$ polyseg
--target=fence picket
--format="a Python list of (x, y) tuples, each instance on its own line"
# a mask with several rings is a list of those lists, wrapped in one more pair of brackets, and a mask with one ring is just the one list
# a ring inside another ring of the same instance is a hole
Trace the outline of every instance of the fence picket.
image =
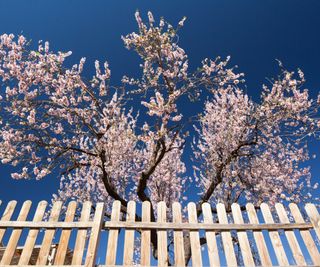
[[(184, 246), (183, 231), (181, 230), (175, 230), (174, 233), (174, 252), (175, 262), (175, 266), (180, 267), (186, 266), (185, 265), (185, 259)], [(182, 221), (181, 207), (180, 203), (176, 202), (174, 202), (172, 206), (173, 218), (173, 223), (181, 223)]]
[[(149, 266), (150, 264), (150, 246), (151, 234), (150, 230), (142, 230), (141, 233), (141, 265), (144, 266)], [(150, 222), (151, 216), (150, 206), (150, 202), (146, 201), (145, 200), (142, 204), (142, 222)]]
[[(238, 235), (239, 242), (242, 255), (244, 264), (246, 266), (255, 266), (255, 265), (251, 251), (251, 249), (247, 234), (245, 231), (241, 232), (242, 231), (238, 231), (237, 235)], [(240, 208), (239, 204), (235, 203), (233, 203), (231, 207), (234, 221), (237, 224), (244, 224), (244, 222)]]
[[(200, 240), (199, 233), (197, 230), (194, 230), (190, 231), (191, 254), (192, 258), (192, 264), (195, 266), (202, 266), (202, 262), (201, 251)], [(187, 207), (188, 209), (188, 214), (189, 222), (192, 223), (198, 223), (196, 207), (195, 203), (191, 202), (190, 202)]]
[[(16, 201), (10, 201), (0, 219), (0, 242), (7, 228), (13, 228), (12, 232), (7, 245), (0, 257), (0, 266), (6, 266), (18, 260), (18, 266), (28, 266), (33, 255), (35, 243), (40, 229), (45, 230), (36, 265), (51, 265), (53, 262), (48, 261), (48, 255), (52, 251), (52, 257), (55, 266), (62, 266), (65, 261), (72, 229), (78, 230), (71, 265), (76, 266), (94, 267), (101, 233), (103, 229), (108, 229), (109, 234), (105, 265), (116, 267), (119, 230), (125, 228), (124, 241), (123, 266), (134, 266), (133, 260), (135, 231), (141, 231), (141, 257), (140, 266), (150, 266), (151, 258), (151, 252), (150, 248), (152, 231), (157, 234), (157, 240), (158, 266), (164, 267), (169, 265), (168, 245), (173, 245), (174, 255), (169, 256), (174, 258), (174, 265), (178, 267), (186, 266), (184, 244), (184, 231), (189, 231), (192, 265), (199, 267), (203, 265), (199, 230), (205, 231), (206, 243), (209, 258), (206, 259), (211, 266), (220, 266), (219, 252), (217, 245), (216, 232), (221, 236), (227, 266), (237, 266), (237, 260), (234, 247), (233, 233), (237, 233), (238, 240), (244, 266), (255, 266), (255, 262), (252, 252), (248, 231), (253, 231), (253, 235), (262, 266), (272, 266), (270, 254), (262, 230), (268, 231), (278, 264), (282, 266), (289, 266), (287, 254), (290, 247), (296, 266), (306, 266), (310, 259), (303, 256), (304, 251), (296, 235), (296, 230), (299, 230), (304, 244), (311, 258), (313, 266), (320, 266), (320, 254), (310, 230), (314, 229), (320, 239), (320, 217), (316, 207), (312, 204), (307, 204), (305, 208), (312, 222), (306, 222), (296, 204), (291, 203), (289, 207), (295, 222), (290, 222), (284, 206), (278, 203), (274, 206), (280, 221), (276, 224), (269, 206), (263, 202), (260, 207), (265, 223), (260, 223), (254, 206), (248, 202), (246, 208), (249, 224), (244, 223), (244, 218), (239, 204), (231, 204), (231, 210), (234, 223), (229, 223), (227, 213), (224, 205), (220, 203), (216, 206), (219, 223), (214, 223), (210, 204), (206, 203), (202, 204), (203, 223), (198, 222), (196, 204), (191, 202), (187, 206), (188, 222), (182, 222), (182, 208), (180, 203), (175, 202), (172, 206), (172, 222), (167, 222), (167, 208), (165, 202), (158, 202), (157, 207), (157, 222), (151, 222), (151, 202), (142, 202), (142, 221), (135, 221), (136, 215), (136, 203), (132, 201), (128, 202), (125, 221), (120, 221), (121, 203), (117, 200), (113, 204), (110, 222), (104, 222), (104, 203), (97, 203), (93, 220), (90, 220), (91, 202), (85, 202), (82, 206), (80, 221), (73, 222), (77, 206), (77, 202), (69, 202), (64, 222), (59, 222), (62, 202), (54, 202), (48, 222), (42, 220), (47, 204), (44, 200), (39, 202), (32, 221), (26, 221), (31, 205), (31, 201), (24, 202), (16, 221), (10, 221), (16, 205)], [(23, 229), (29, 230), (24, 246), (20, 248), (22, 252), (19, 259), (16, 249)], [(57, 228), (62, 230), (56, 254), (53, 251), (52, 242)], [(284, 231), (289, 247), (283, 247), (279, 231)], [(168, 229), (172, 230), (173, 243), (168, 243)], [(84, 259), (85, 247), (88, 240), (88, 248)], [(72, 258), (68, 255), (68, 260)]]
[[(134, 243), (134, 234), (135, 230), (127, 229), (125, 231), (124, 251), (124, 265), (127, 266), (132, 266), (133, 264)], [(127, 222), (133, 222), (135, 221), (136, 205), (134, 201), (129, 201), (128, 203), (126, 219)]]
[[(10, 221), (11, 218), (15, 209), (17, 202), (18, 201), (13, 200), (8, 203), (6, 208), (1, 218), (1, 221)], [(0, 229), (0, 245), (2, 242), (2, 240), (5, 233), (6, 229)]]
[(305, 208), (310, 219), (313, 225), (315, 231), (317, 235), (318, 239), (320, 239), (320, 218), (319, 214), (315, 205), (313, 204), (307, 203), (309, 204), (306, 204)]
[[(86, 243), (88, 231), (87, 229), (79, 229), (77, 234), (72, 261), (72, 265), (81, 265), (82, 263), (85, 245)], [(89, 221), (90, 217), (92, 203), (89, 201), (87, 201), (83, 203), (80, 220), (81, 222), (85, 222)]]
[[(300, 248), (299, 244), (293, 231), (291, 230), (289, 231), (285, 230), (285, 234), (288, 241), (290, 247), (293, 253), (293, 256), (295, 260), (298, 265), (305, 266), (307, 265), (302, 252)], [(275, 206), (277, 212), (280, 220), (283, 223), (290, 223), (290, 222), (287, 215), (285, 210), (282, 204), (278, 203)]]
[(95, 261), (98, 247), (101, 231), (102, 226), (104, 217), (105, 208), (104, 203), (99, 203), (96, 205), (95, 214), (93, 220), (93, 228), (92, 226), (89, 242), (88, 247), (85, 264), (86, 267), (93, 267), (97, 264), (96, 263)]
[[(9, 241), (7, 245), (1, 261), (0, 265), (8, 265), (10, 264), (15, 251), (21, 234), (22, 233), (22, 229), (14, 229), (11, 234)], [(19, 214), (17, 221), (25, 221), (27, 218), (32, 202), (28, 200), (24, 202)]]
[[(210, 231), (206, 230), (206, 236), (208, 251), (210, 266), (214, 266), (215, 267), (220, 266), (220, 262), (217, 244), (215, 233), (214, 231)], [(203, 203), (202, 205), (202, 209), (204, 221), (204, 223), (212, 224), (213, 222), (211, 207), (209, 203)]]
[[(157, 231), (158, 243), (158, 266), (164, 267), (162, 266), (168, 266), (168, 262), (167, 245), (167, 234), (166, 230), (159, 230)], [(157, 209), (158, 223), (166, 222), (166, 206), (165, 202), (162, 201), (158, 203)]]
[[(56, 230), (54, 229), (47, 229), (44, 236), (41, 247), (39, 253), (36, 265), (43, 265), (47, 264), (48, 258), (51, 248), (51, 244)], [(61, 201), (56, 201), (53, 205), (53, 206), (50, 213), (49, 222), (53, 222), (58, 221), (60, 214), (62, 203)]]
[[(288, 266), (289, 264), (287, 257), (282, 244), (281, 239), (277, 230), (270, 230), (269, 233), (272, 244), (275, 251), (275, 252), (279, 265)], [(260, 206), (265, 222), (268, 223), (273, 224), (274, 222), (271, 212), (268, 205), (266, 203), (262, 203)]]
[[(237, 262), (235, 254), (232, 239), (231, 234), (228, 230), (228, 232), (223, 232), (221, 233), (224, 250), (225, 255), (226, 257), (227, 265), (232, 267), (237, 266)], [(219, 223), (228, 224), (228, 220), (224, 204), (220, 203), (218, 203), (217, 206), (217, 211), (218, 215)]]
[[(253, 235), (257, 246), (258, 251), (262, 266), (272, 266), (272, 264), (267, 247), (262, 232), (258, 231), (253, 231)], [(255, 224), (259, 224), (259, 221), (254, 207), (252, 203), (248, 203), (246, 206), (246, 210), (249, 218), (250, 223)]]
[[(54, 262), (55, 265), (62, 265), (64, 264), (67, 251), (68, 247), (69, 240), (71, 233), (72, 229), (65, 229), (67, 230), (62, 230), (58, 246), (55, 257)], [(68, 205), (65, 217), (65, 222), (71, 222), (74, 220), (77, 204), (75, 201), (71, 201)]]
[[(300, 230), (300, 233), (308, 251), (310, 255), (314, 265), (320, 265), (320, 255), (317, 248), (315, 243), (309, 230)], [(290, 203), (289, 206), (291, 212), (294, 219), (296, 223), (305, 223), (305, 221), (298, 207), (295, 203)]]
[[(32, 229), (31, 231), (30, 229), (23, 249), (19, 261), (18, 265), (26, 265), (28, 264), (34, 247), (39, 230), (40, 229)], [(33, 220), (33, 222), (37, 222), (42, 221), (47, 205), (47, 201), (42, 201), (38, 204)]]
[[(109, 232), (108, 243), (107, 247), (106, 260), (106, 264), (109, 265), (115, 265), (116, 260), (117, 248), (118, 235), (119, 231), (118, 229), (111, 229)], [(115, 222), (119, 221), (120, 217), (120, 211), (121, 205), (120, 201), (114, 201), (112, 208), (111, 221)]]

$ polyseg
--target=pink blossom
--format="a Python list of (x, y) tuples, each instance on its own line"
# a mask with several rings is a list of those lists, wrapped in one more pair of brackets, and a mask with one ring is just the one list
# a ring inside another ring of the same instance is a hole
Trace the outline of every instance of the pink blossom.
[[(301, 69), (295, 73), (284, 70), (269, 86), (262, 86), (260, 101), (254, 103), (241, 87), (244, 82), (244, 74), (236, 72), (236, 67), (230, 67), (230, 58), (204, 59), (196, 71), (189, 67), (188, 55), (180, 45), (178, 33), (184, 23), (185, 17), (174, 27), (162, 19), (157, 26), (152, 14), (148, 13), (149, 24), (144, 24), (138, 11), (136, 15), (138, 31), (122, 37), (125, 47), (136, 52), (141, 60), (141, 77), (123, 76), (120, 86), (110, 83), (111, 71), (107, 61), (103, 65), (96, 61), (93, 67), (95, 73), (92, 78), (82, 77), (86, 58), (69, 68), (64, 62), (71, 52), (52, 52), (48, 42), (40, 42), (37, 51), (31, 49), (23, 35), (16, 38), (11, 34), (0, 35), (0, 79), (3, 84), (0, 94), (1, 125), (0, 132), (0, 159), (3, 164), (11, 164), (17, 171), (11, 174), (14, 179), (42, 178), (61, 171), (60, 189), (52, 198), (66, 201), (72, 199), (110, 202), (114, 199), (120, 199), (124, 207), (130, 199), (141, 201), (148, 200), (154, 203), (165, 200), (168, 205), (177, 200), (187, 201), (187, 187), (197, 185), (200, 194), (199, 205), (205, 201), (226, 203), (251, 201), (259, 204), (263, 201), (275, 202), (288, 200), (296, 202), (308, 201), (310, 192), (318, 187), (311, 182), (310, 168), (305, 164), (309, 160), (308, 143), (312, 138), (318, 138), (320, 125), (318, 113), (319, 99), (313, 100), (303, 88), (305, 79)], [(188, 165), (184, 161), (188, 156), (193, 160), (194, 177), (185, 177)], [(189, 116), (196, 105), (202, 105), (202, 99), (206, 99), (200, 116)], [(193, 140), (193, 155), (187, 155), (191, 140)], [(188, 99), (201, 101), (188, 103), (189, 111), (183, 107)]]

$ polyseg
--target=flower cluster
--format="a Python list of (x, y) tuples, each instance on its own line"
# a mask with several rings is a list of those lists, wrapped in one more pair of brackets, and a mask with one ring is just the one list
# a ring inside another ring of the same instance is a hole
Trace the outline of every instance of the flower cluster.
[[(110, 71), (108, 63), (101, 64), (95, 60), (95, 74), (90, 81), (83, 78), (85, 57), (69, 69), (64, 62), (71, 52), (51, 52), (48, 42), (40, 42), (37, 50), (32, 50), (25, 37), (4, 34), (0, 36), (0, 158), (2, 163), (14, 165), (18, 170), (12, 174), (12, 179), (42, 178), (60, 170), (61, 175), (60, 190), (53, 198), (65, 201), (72, 199), (98, 201), (120, 200), (124, 207), (130, 199), (153, 202), (166, 201), (169, 206), (174, 201), (183, 199), (187, 183), (197, 183), (201, 192), (201, 201), (223, 202), (228, 203), (244, 201), (260, 202), (265, 201), (274, 202), (284, 200), (297, 202), (309, 199), (312, 187), (310, 169), (302, 164), (309, 159), (307, 146), (311, 137), (319, 138), (319, 123), (317, 118), (320, 96), (316, 102), (310, 98), (307, 90), (303, 90), (304, 74), (299, 70), (297, 74), (283, 70), (278, 79), (273, 81), (270, 87), (263, 86), (260, 103), (253, 102), (241, 88), (244, 74), (235, 72), (236, 67), (229, 67), (230, 57), (203, 60), (196, 71), (190, 71), (187, 54), (178, 44), (178, 32), (185, 22), (184, 17), (176, 28), (162, 19), (157, 26), (152, 13), (148, 13), (148, 23), (144, 23), (137, 11), (136, 18), (139, 30), (122, 38), (127, 48), (136, 51), (141, 60), (142, 73), (140, 78), (123, 77), (121, 86), (110, 86)], [(194, 120), (179, 107), (188, 100), (185, 95), (196, 97), (201, 100), (207, 98), (199, 122)], [(193, 147), (195, 178), (193, 182), (187, 177), (184, 153), (189, 129), (195, 138)], [(139, 101), (140, 115), (135, 109)]]
[(299, 77), (295, 78), (295, 74), (284, 70), (279, 80), (274, 81), (271, 88), (263, 87), (261, 104), (253, 103), (242, 90), (232, 88), (216, 90), (212, 93), (212, 99), (205, 104), (205, 110), (200, 120), (200, 128), (196, 128), (200, 138), (195, 143), (194, 153), (196, 158), (195, 171), (198, 183), (206, 191), (211, 190), (212, 202), (220, 202), (231, 203), (239, 201), (251, 201), (259, 204), (264, 201), (274, 202), (284, 200), (298, 202), (308, 201), (311, 195), (304, 192), (306, 188), (312, 189), (310, 171), (309, 167), (303, 167), (303, 162), (309, 159), (306, 140), (311, 135), (317, 137), (319, 130), (316, 117), (318, 109), (313, 100), (309, 98), (308, 92), (301, 89), (304, 81), (302, 72), (299, 70)]

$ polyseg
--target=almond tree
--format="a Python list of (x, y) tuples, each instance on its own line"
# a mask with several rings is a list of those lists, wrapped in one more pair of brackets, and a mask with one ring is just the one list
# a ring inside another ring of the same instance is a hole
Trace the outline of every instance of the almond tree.
[[(318, 136), (319, 124), (317, 117), (319, 100), (313, 100), (303, 88), (304, 77), (300, 69), (297, 74), (281, 68), (281, 74), (267, 86), (263, 86), (260, 102), (256, 103), (241, 89), (244, 75), (228, 65), (229, 59), (205, 59), (196, 71), (189, 70), (187, 53), (178, 45), (178, 30), (184, 25), (184, 17), (175, 28), (162, 18), (157, 26), (152, 15), (148, 12), (149, 22), (145, 24), (137, 11), (136, 15), (139, 31), (122, 37), (126, 47), (135, 51), (141, 59), (142, 74), (140, 78), (123, 77), (120, 85), (110, 85), (110, 69), (106, 61), (101, 68), (99, 61), (95, 61), (95, 75), (90, 79), (85, 79), (83, 73), (85, 58), (70, 68), (66, 67), (65, 60), (72, 52), (51, 52), (48, 42), (40, 43), (37, 51), (32, 50), (25, 37), (4, 34), (0, 36), (0, 79), (1, 83), (0, 100), (0, 157), (3, 164), (10, 164), (18, 170), (10, 175), (15, 179), (41, 179), (47, 176), (60, 175), (60, 190), (52, 199), (66, 202), (71, 199), (110, 203), (114, 200), (119, 200), (124, 214), (129, 200), (152, 202), (151, 219), (155, 222), (156, 216), (153, 206), (160, 201), (165, 201), (169, 208), (173, 202), (187, 199), (186, 186), (197, 185), (200, 193), (197, 214), (201, 217), (201, 204), (205, 202), (224, 202), (228, 211), (233, 202), (244, 203), (248, 201), (258, 204), (264, 201), (293, 201), (298, 203), (311, 198), (311, 191), (318, 185), (311, 185), (310, 169), (301, 164), (309, 159), (307, 147), (309, 139)], [(189, 107), (203, 105), (203, 98), (207, 99), (202, 113), (194, 117), (188, 117), (179, 110), (180, 105), (190, 99)], [(188, 156), (194, 159), (194, 178), (187, 177), (184, 159)], [(194, 155), (183, 155), (184, 149), (192, 139)], [(190, 246), (188, 236), (185, 236), (186, 260), (190, 259)], [(153, 255), (157, 257), (156, 232), (152, 232)], [(106, 214), (110, 213), (110, 205), (107, 205)], [(137, 99), (142, 105), (137, 108)]]

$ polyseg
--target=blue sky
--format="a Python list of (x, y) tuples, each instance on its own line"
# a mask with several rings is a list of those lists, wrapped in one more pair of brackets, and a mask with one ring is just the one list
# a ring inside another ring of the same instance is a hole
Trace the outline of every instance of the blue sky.
[[(80, 0), (20, 0), (0, 0), (0, 34), (5, 33), (23, 34), (36, 45), (38, 40), (49, 40), (52, 50), (74, 51), (69, 64), (78, 62), (84, 55), (87, 59), (87, 70), (93, 70), (93, 62), (96, 58), (101, 61), (108, 60), (112, 71), (112, 81), (115, 85), (124, 74), (137, 75), (139, 70), (137, 57), (134, 53), (125, 49), (120, 37), (137, 29), (133, 13), (138, 9), (145, 19), (148, 10), (153, 12), (156, 18), (162, 16), (175, 25), (184, 15), (188, 18), (180, 34), (180, 46), (184, 48), (189, 55), (191, 68), (196, 68), (204, 57), (214, 58), (219, 55), (223, 57), (231, 55), (232, 63), (239, 65), (239, 70), (246, 74), (247, 93), (254, 99), (258, 100), (262, 83), (266, 82), (266, 77), (272, 77), (278, 73), (276, 59), (280, 59), (288, 69), (301, 68), (305, 73), (307, 81), (306, 87), (310, 90), (311, 95), (316, 96), (320, 88), (320, 33), (320, 0), (267, 0), (263, 1), (251, 0), (199, 0), (195, 1), (149, 0), (84, 1)], [(0, 198), (5, 202), (11, 199), (23, 200), (30, 199), (36, 202), (43, 199), (50, 200), (51, 194), (56, 192), (59, 182), (58, 177), (52, 176), (39, 181), (12, 180), (9, 175), (10, 167), (0, 165)], [(312, 168), (313, 181), (319, 180), (320, 164), (320, 155), (309, 162)], [(311, 148), (311, 152), (318, 152), (319, 142), (315, 142)]]
[[(204, 1), (91, 1), (72, 0), (64, 1), (40, 1), (32, 0), (28, 1), (2, 0), (0, 4), (0, 34), (5, 33), (23, 34), (36, 45), (38, 40), (49, 40), (52, 50), (74, 51), (69, 64), (76, 63), (84, 55), (87, 59), (87, 69), (93, 68), (92, 62), (96, 59), (109, 61), (112, 72), (112, 81), (115, 85), (124, 74), (136, 75), (139, 69), (136, 55), (132, 52), (125, 49), (120, 37), (137, 29), (134, 17), (134, 13), (138, 8), (145, 19), (148, 10), (152, 11), (157, 19), (162, 16), (175, 25), (184, 15), (188, 18), (184, 27), (180, 33), (180, 46), (184, 48), (189, 55), (191, 68), (196, 68), (204, 57), (214, 58), (219, 55), (223, 57), (231, 54), (232, 64), (239, 64), (239, 70), (246, 74), (247, 93), (254, 99), (258, 99), (262, 83), (266, 82), (266, 77), (271, 77), (277, 74), (278, 70), (275, 59), (280, 59), (288, 69), (294, 69), (299, 67), (304, 71), (307, 79), (306, 86), (314, 97), (319, 92), (320, 84), (320, 71), (319, 67), (320, 57), (320, 37), (319, 33), (320, 23), (320, 4), (318, 0), (299, 1), (295, 0), (269, 1), (244, 0)], [(59, 179), (55, 177), (48, 177), (40, 181), (15, 181), (10, 178), (8, 167), (0, 165), (1, 178), (0, 187), (0, 198), (5, 201), (12, 199), (24, 200), (29, 199), (36, 201), (42, 199), (50, 199), (52, 194), (57, 190)], [(320, 158), (310, 161), (314, 181), (318, 180), (320, 168)], [(315, 143), (310, 150), (317, 152), (319, 143)]]

